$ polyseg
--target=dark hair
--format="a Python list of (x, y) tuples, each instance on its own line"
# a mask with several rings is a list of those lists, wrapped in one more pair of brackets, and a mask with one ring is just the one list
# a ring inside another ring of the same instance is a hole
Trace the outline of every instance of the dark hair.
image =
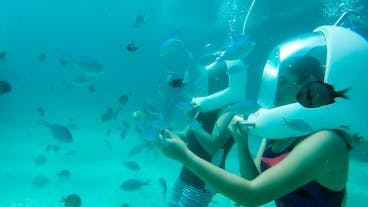
[(323, 81), (324, 77), (324, 75), (321, 64), (320, 63), (317, 59), (311, 56), (307, 55), (302, 55), (304, 56), (297, 56), (289, 58), (285, 63), (286, 64), (290, 73), (294, 74), (297, 76), (300, 83), (311, 75), (315, 77), (317, 79)]

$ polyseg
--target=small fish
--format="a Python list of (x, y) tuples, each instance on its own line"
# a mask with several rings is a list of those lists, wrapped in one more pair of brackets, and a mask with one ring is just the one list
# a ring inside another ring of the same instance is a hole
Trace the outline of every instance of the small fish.
[[(206, 66), (213, 66), (220, 62), (227, 60), (232, 60), (241, 59), (247, 56), (253, 51), (255, 44), (252, 40), (251, 42), (248, 37), (244, 36), (232, 36), (226, 45), (224, 49), (211, 54), (205, 55), (201, 58), (201, 65)], [(213, 61), (211, 60), (214, 59)]]
[(71, 81), (71, 85), (74, 86), (85, 86), (89, 84), (93, 81), (91, 78), (84, 75), (80, 76), (78, 76), (72, 79), (74, 80)]
[(12, 89), (10, 84), (8, 82), (4, 81), (0, 81), (0, 94), (3, 94), (11, 92)]
[(128, 179), (124, 181), (120, 186), (121, 190), (126, 191), (134, 191), (139, 189), (149, 184), (150, 182), (149, 180), (145, 181), (136, 179)]
[(139, 28), (145, 25), (146, 24), (148, 19), (147, 18), (146, 14), (142, 14), (144, 15), (137, 15), (135, 20), (134, 25), (133, 23), (134, 28)]
[(208, 48), (212, 46), (210, 43), (206, 43), (204, 46), (204, 48)]
[(49, 178), (46, 176), (42, 174), (39, 174), (34, 177), (33, 176), (32, 182), (32, 186), (35, 188), (42, 188), (46, 187), (49, 183)]
[(7, 52), (5, 51), (0, 51), (0, 60), (4, 60), (6, 58), (7, 54)]
[(128, 129), (127, 128), (123, 128), (121, 131), (120, 136), (121, 140), (124, 140), (126, 137), (128, 133)]
[(92, 93), (96, 92), (96, 89), (94, 85), (89, 85), (88, 87), (88, 91)]
[(347, 88), (343, 90), (339, 91), (335, 91), (333, 86), (329, 84), (318, 81), (313, 81), (302, 86), (296, 97), (297, 97), (298, 102), (302, 105), (307, 108), (314, 108), (330, 104), (335, 103), (335, 98), (341, 97), (339, 98), (349, 99), (349, 98), (346, 94), (350, 89), (351, 88)]
[(109, 120), (113, 118), (113, 112), (108, 110), (107, 112), (103, 113), (100, 117), (101, 121), (103, 121), (104, 122)]
[(127, 203), (122, 203), (120, 207), (129, 207), (131, 206)]
[(186, 86), (186, 83), (184, 83), (184, 79), (182, 78), (176, 78), (178, 79), (173, 79), (168, 82), (169, 86), (173, 87), (174, 88), (180, 88)]
[(248, 37), (244, 36), (237, 36), (239, 37), (232, 36), (229, 41), (222, 54), (218, 57), (217, 62), (219, 62), (223, 60), (232, 60), (241, 59), (247, 56), (253, 51), (255, 44), (252, 40), (251, 42)]
[(131, 41), (131, 42), (127, 44), (125, 48), (126, 48), (127, 51), (132, 52), (136, 51), (140, 48), (138, 47), (137, 47), (136, 43), (133, 41)]
[(288, 120), (284, 117), (283, 117), (285, 124), (286, 125), (290, 126), (290, 127), (295, 129), (299, 131), (311, 131), (313, 130), (311, 126), (305, 121), (301, 119), (296, 119)]
[(122, 105), (128, 104), (127, 103), (129, 99), (129, 96), (133, 93), (131, 92), (127, 93), (129, 94), (124, 94), (119, 97), (119, 103)]
[(87, 75), (96, 76), (100, 75), (104, 70), (104, 66), (98, 61), (94, 58), (86, 56), (80, 56), (76, 57), (64, 57), (59, 59), (60, 64), (63, 66), (64, 66), (69, 63), (70, 63), (77, 69), (87, 74)]
[(110, 135), (112, 131), (112, 129), (108, 129), (106, 133), (107, 136), (111, 136)]
[(112, 145), (110, 141), (105, 139), (104, 140), (105, 145), (110, 152), (112, 152)]
[(42, 52), (40, 53), (38, 58), (39, 62), (43, 62), (46, 58), (46, 54)]
[(61, 66), (65, 67), (70, 61), (69, 61), (65, 58), (59, 58), (59, 62)]
[(38, 155), (35, 159), (34, 161), (36, 165), (41, 166), (46, 164), (47, 162), (47, 157), (43, 155)]
[(133, 171), (139, 171), (141, 168), (139, 164), (137, 162), (133, 161), (125, 161), (127, 162), (123, 162), (122, 164), (129, 169)]
[(167, 183), (165, 179), (161, 177), (158, 179), (158, 182), (159, 184), (162, 188), (162, 193), (164, 198), (166, 198), (167, 190)]
[(43, 107), (38, 107), (37, 110), (38, 114), (42, 117), (46, 116), (45, 115), (45, 111)]
[(70, 179), (71, 177), (71, 172), (68, 170), (67, 170), (63, 169), (65, 170), (60, 170), (57, 174), (58, 177), (62, 179)]
[(66, 197), (62, 198), (62, 202), (64, 206), (65, 207), (79, 207), (83, 204), (82, 203), (80, 196), (76, 194), (71, 194), (69, 195), (65, 198)]
[(73, 137), (71, 132), (64, 126), (56, 123), (53, 123), (43, 120), (42, 119), (41, 124), (48, 128), (51, 133), (55, 139), (61, 142), (66, 143), (72, 143), (73, 141)]
[(55, 145), (47, 145), (46, 148), (46, 152), (58, 152), (60, 149), (61, 148)]
[(123, 127), (128, 129), (131, 128), (131, 124), (127, 121), (122, 121), (122, 125)]

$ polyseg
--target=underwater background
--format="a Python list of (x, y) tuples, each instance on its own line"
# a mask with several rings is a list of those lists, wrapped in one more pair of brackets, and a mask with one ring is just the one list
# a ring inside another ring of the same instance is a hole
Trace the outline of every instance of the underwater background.
[[(0, 207), (63, 207), (68, 195), (77, 194), (84, 207), (124, 207), (165, 206), (174, 182), (180, 172), (180, 164), (161, 155), (155, 144), (155, 135), (158, 129), (164, 127), (180, 130), (184, 125), (183, 111), (188, 108), (191, 97), (205, 95), (206, 81), (204, 67), (200, 64), (204, 55), (224, 48), (229, 38), (241, 35), (245, 16), (251, 4), (250, 0), (137, 0), (133, 1), (115, 0), (53, 0), (0, 0), (0, 80), (2, 84), (0, 94)], [(353, 11), (360, 15), (348, 19), (346, 25), (368, 38), (368, 17), (368, 0), (277, 0), (257, 0), (246, 24), (245, 36), (255, 43), (255, 49), (243, 60), (248, 66), (248, 98), (256, 100), (263, 67), (269, 53), (274, 46), (290, 37), (311, 31), (320, 25), (333, 24), (344, 11)], [(368, 202), (368, 170), (368, 145), (364, 145), (352, 152), (348, 189), (348, 206), (365, 206)], [(217, 194), (209, 206), (233, 206), (233, 202)], [(227, 164), (227, 170), (238, 173), (236, 153), (232, 149)], [(141, 187), (129, 191), (131, 179), (144, 183)], [(171, 87), (170, 82), (176, 79), (185, 81), (185, 87)], [(253, 139), (251, 144), (256, 151), (259, 140)]]

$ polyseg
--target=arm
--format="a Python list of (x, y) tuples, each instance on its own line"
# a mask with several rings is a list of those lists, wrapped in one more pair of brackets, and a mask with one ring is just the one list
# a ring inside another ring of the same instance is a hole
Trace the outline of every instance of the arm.
[(277, 165), (267, 170), (251, 181), (247, 180), (223, 170), (200, 158), (187, 149), (184, 143), (169, 132), (164, 133), (168, 138), (164, 145), (161, 146), (162, 151), (168, 156), (181, 162), (189, 169), (207, 183), (229, 198), (238, 203), (246, 205), (255, 206), (261, 205), (271, 201), (289, 193), (307, 183), (334, 172), (346, 166), (341, 166), (341, 162), (347, 159), (348, 153), (345, 143), (338, 134), (328, 131), (322, 131), (312, 135), (300, 142), (288, 156)]
[(259, 173), (249, 149), (248, 140), (248, 132), (246, 128), (238, 125), (239, 121), (244, 121), (242, 120), (244, 119), (239, 116), (235, 116), (233, 120), (231, 122), (229, 126), (229, 130), (231, 131), (232, 135), (236, 141), (237, 145), (238, 153), (239, 166), (240, 170), (240, 175), (244, 178), (248, 180), (252, 180), (257, 177)]
[(231, 134), (227, 127), (231, 120), (233, 116), (234, 115), (230, 112), (226, 112), (220, 116), (216, 122), (212, 134), (207, 133), (202, 127), (198, 127), (192, 130), (198, 141), (201, 145), (208, 153), (212, 155), (218, 151), (227, 141)]
[(188, 140), (188, 137), (190, 130), (189, 126), (188, 128), (187, 126), (185, 129), (181, 131), (175, 132), (177, 136), (185, 142), (189, 141)]

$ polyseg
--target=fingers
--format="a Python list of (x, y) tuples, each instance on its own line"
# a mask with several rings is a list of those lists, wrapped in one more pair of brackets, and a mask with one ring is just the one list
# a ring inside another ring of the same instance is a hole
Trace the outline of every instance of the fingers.
[(163, 134), (163, 130), (157, 135), (157, 139), (158, 147), (162, 150), (164, 146), (165, 144), (166, 146), (166, 139), (164, 135)]

